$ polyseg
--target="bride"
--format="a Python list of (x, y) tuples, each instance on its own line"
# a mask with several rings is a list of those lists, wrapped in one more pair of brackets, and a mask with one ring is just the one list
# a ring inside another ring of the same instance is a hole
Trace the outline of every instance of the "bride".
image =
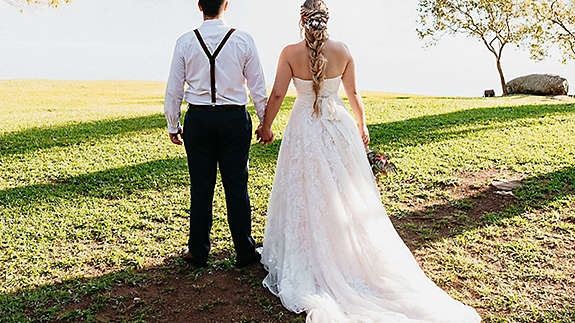
[[(262, 262), (269, 273), (262, 284), (279, 297), (286, 308), (297, 313), (307, 311), (307, 322), (480, 322), (481, 318), (474, 309), (453, 299), (427, 277), (397, 233), (386, 213), (364, 149), (370, 142), (362, 104), (356, 85), (354, 61), (343, 43), (330, 40), (327, 33), (328, 11), (323, 0), (307, 0), (301, 8), (302, 25), (305, 32), (305, 41), (285, 47), (281, 55), (274, 87), (269, 100), (264, 123), (257, 131), (262, 142), (269, 143), (273, 138), (271, 126), (281, 106), (292, 79), (297, 90), (297, 96), (282, 142), (268, 211), (262, 258)], [(338, 94), (341, 82), (344, 86), (359, 128)]]

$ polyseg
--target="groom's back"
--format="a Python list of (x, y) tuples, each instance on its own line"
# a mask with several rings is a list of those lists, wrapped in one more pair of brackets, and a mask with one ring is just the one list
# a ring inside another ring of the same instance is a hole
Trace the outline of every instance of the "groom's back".
[[(241, 267), (259, 261), (259, 256), (255, 251), (255, 244), (251, 234), (251, 210), (248, 191), (248, 161), (252, 138), (252, 119), (245, 107), (249, 102), (245, 87), (246, 80), (259, 117), (263, 119), (267, 99), (263, 73), (254, 42), (249, 35), (226, 26), (219, 18), (227, 6), (228, 1), (200, 0), (200, 7), (204, 14), (205, 21), (200, 28), (179, 38), (176, 45), (167, 86), (164, 108), (171, 140), (176, 145), (185, 145), (190, 175), (191, 202), (190, 213), (190, 230), (187, 261), (201, 267), (206, 266), (210, 248), (210, 231), (212, 220), (212, 204), (218, 169), (225, 189), (229, 223), (237, 256), (236, 266)], [(183, 129), (180, 125), (182, 97), (189, 103)], [(184, 92), (185, 82), (189, 86)]]
[[(245, 105), (250, 102), (245, 88), (246, 80), (251, 83), (252, 95), (254, 102), (265, 100), (265, 82), (253, 38), (247, 33), (236, 29), (224, 44), (215, 61), (216, 99), (217, 105)], [(210, 61), (198, 38), (194, 32), (188, 32), (179, 38), (176, 45), (175, 54), (179, 56), (185, 69), (185, 81), (189, 87), (185, 90), (184, 100), (190, 104), (199, 105), (208, 105), (212, 103), (211, 95), (212, 91), (210, 69)], [(204, 42), (210, 54), (215, 54), (216, 50), (231, 29), (221, 20), (206, 20), (198, 29), (200, 36)], [(259, 90), (254, 93), (252, 88)]]

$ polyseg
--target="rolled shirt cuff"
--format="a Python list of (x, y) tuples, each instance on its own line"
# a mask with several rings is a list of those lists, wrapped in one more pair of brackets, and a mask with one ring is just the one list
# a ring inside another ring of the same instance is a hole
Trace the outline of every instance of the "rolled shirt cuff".
[(258, 115), (259, 125), (262, 125), (264, 123), (265, 119), (264, 117), (259, 117)]
[(260, 122), (260, 125), (264, 123), (267, 105), (267, 98), (266, 101), (256, 106), (256, 114)]
[(176, 127), (172, 127), (168, 126), (168, 130), (170, 134), (176, 134), (180, 132), (182, 128), (181, 127), (179, 123)]

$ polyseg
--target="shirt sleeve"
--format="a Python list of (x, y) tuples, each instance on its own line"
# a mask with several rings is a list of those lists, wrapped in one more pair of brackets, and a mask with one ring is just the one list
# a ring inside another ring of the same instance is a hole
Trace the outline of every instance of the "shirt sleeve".
[(175, 47), (168, 80), (165, 97), (164, 110), (168, 126), (168, 131), (173, 134), (178, 133), (181, 129), (180, 121), (181, 115), (181, 107), (183, 99), (184, 91), (186, 67), (184, 58), (180, 51), (179, 44), (178, 42)]
[(248, 37), (249, 41), (246, 62), (244, 68), (244, 73), (250, 93), (250, 95), (254, 103), (257, 115), (261, 123), (263, 122), (267, 104), (267, 93), (265, 81), (265, 77), (255, 43), (251, 37)]

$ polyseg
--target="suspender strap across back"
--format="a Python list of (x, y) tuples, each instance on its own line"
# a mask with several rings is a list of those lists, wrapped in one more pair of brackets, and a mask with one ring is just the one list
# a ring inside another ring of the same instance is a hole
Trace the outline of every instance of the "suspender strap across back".
[(198, 29), (194, 30), (194, 32), (200, 44), (207, 56), (209, 60), (210, 66), (211, 90), (211, 98), (212, 106), (216, 106), (216, 75), (215, 71), (216, 59), (226, 43), (229, 39), (235, 30), (232, 28), (225, 36), (221, 43), (219, 45), (215, 52), (212, 54), (209, 50), (204, 41)]

